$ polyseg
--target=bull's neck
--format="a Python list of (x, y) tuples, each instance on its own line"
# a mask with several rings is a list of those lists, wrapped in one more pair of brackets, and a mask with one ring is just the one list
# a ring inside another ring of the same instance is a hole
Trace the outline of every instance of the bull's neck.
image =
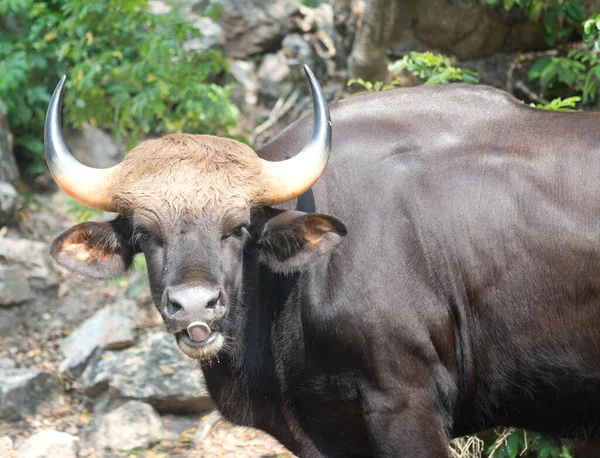
[[(223, 329), (225, 336), (236, 339), (222, 351), (217, 360), (202, 365), (208, 388), (220, 411), (232, 422), (278, 432), (281, 439), (292, 434), (286, 424), (290, 418), (281, 408), (285, 403), (281, 398), (283, 391), (280, 383), (282, 367), (278, 367), (273, 351), (285, 343), (282, 338), (288, 342), (295, 341), (297, 345), (303, 339), (293, 339), (292, 333), (301, 332), (301, 327), (296, 326), (300, 322), (300, 301), (294, 300), (301, 278), (300, 274), (284, 275), (276, 273), (259, 261), (259, 251), (256, 244), (251, 244), (244, 249), (243, 287), (229, 311), (229, 318)], [(316, 211), (313, 191), (309, 190), (294, 202), (286, 203), (298, 211), (311, 212)], [(285, 323), (292, 321), (297, 324), (288, 330)], [(285, 336), (278, 335), (276, 329), (285, 328)], [(302, 352), (303, 348), (295, 348), (296, 355)], [(289, 441), (296, 440), (289, 436)]]
[(235, 340), (214, 360), (204, 363), (202, 367), (210, 394), (219, 409), (227, 419), (238, 424), (256, 427), (278, 433), (285, 438), (291, 433), (286, 426), (286, 416), (280, 406), (284, 405), (281, 398), (282, 389), (279, 382), (277, 362), (273, 353), (274, 347), (278, 347), (277, 336), (274, 331), (298, 280), (298, 275), (286, 276), (275, 273), (258, 261), (258, 248), (251, 246), (244, 251), (244, 290), (239, 296), (239, 302), (230, 308), (230, 318), (222, 331), (230, 338), (235, 335)]

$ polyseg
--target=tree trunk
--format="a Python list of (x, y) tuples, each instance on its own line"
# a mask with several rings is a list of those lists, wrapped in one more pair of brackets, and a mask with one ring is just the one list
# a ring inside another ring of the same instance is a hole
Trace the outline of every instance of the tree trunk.
[(387, 68), (388, 62), (386, 53), (393, 31), (396, 14), (397, 0), (367, 0), (363, 18), (356, 35), (351, 55), (348, 60), (349, 78), (361, 78), (367, 81), (385, 81), (388, 73)]

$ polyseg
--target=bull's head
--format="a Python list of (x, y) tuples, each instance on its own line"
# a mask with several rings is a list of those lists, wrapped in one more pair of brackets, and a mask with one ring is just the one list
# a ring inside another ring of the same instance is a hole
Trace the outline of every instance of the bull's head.
[(261, 160), (252, 149), (234, 140), (202, 135), (175, 134), (144, 142), (128, 153), (123, 162), (109, 169), (93, 169), (76, 161), (62, 140), (60, 115), (65, 76), (61, 79), (50, 102), (45, 127), (45, 148), (50, 171), (61, 188), (73, 198), (89, 207), (119, 213), (112, 222), (79, 224), (57, 237), (52, 244), (51, 253), (60, 264), (78, 273), (98, 278), (112, 277), (128, 271), (135, 253), (143, 252), (146, 258), (153, 298), (169, 332), (175, 335), (179, 346), (188, 356), (200, 359), (216, 355), (227, 339), (235, 339), (234, 331), (223, 326), (229, 310), (242, 302), (245, 252), (255, 250), (260, 260), (276, 271), (290, 272), (302, 268), (337, 244), (347, 230), (339, 220), (327, 215), (275, 210), (269, 206), (293, 199), (310, 188), (323, 172), (331, 149), (331, 124), (325, 98), (313, 74), (306, 68), (314, 103), (314, 120), (312, 136), (302, 151), (290, 159), (278, 163)]

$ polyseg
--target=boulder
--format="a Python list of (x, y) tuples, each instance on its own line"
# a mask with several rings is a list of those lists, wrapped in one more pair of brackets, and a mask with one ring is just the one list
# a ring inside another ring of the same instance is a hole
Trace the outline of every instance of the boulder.
[(493, 14), (476, 2), (464, 2), (454, 3), (443, 0), (428, 0), (419, 4), (418, 12), (417, 36), (426, 45), (455, 55), (460, 59), (470, 59), (487, 56), (499, 52), (515, 51), (521, 49), (537, 49), (545, 47), (542, 27), (524, 20), (516, 23), (512, 18)]
[(77, 458), (79, 447), (79, 438), (66, 433), (53, 430), (45, 430), (37, 433), (28, 438), (16, 451), (15, 458)]
[(137, 305), (134, 300), (126, 299), (121, 299), (117, 303), (100, 310), (84, 322), (66, 338), (62, 341), (60, 347), (65, 357), (58, 369), (62, 372), (67, 371), (73, 375), (80, 376), (91, 357), (100, 349), (121, 349), (133, 345), (135, 341), (135, 324), (134, 319), (138, 309)]
[(92, 438), (95, 450), (109, 450), (115, 452), (124, 450), (143, 449), (147, 448), (163, 439), (163, 431), (161, 418), (150, 405), (139, 401), (129, 401), (114, 410), (100, 417)]
[(258, 70), (259, 92), (261, 96), (265, 97), (271, 101), (277, 100), (285, 93), (289, 93), (292, 89), (292, 83), (290, 80), (290, 68), (287, 62), (287, 56), (281, 51), (274, 54), (268, 54), (263, 57), (261, 64)]
[(485, 6), (478, 0), (463, 0), (458, 2), (446, 0), (406, 0), (398, 10), (392, 39), (389, 47), (393, 55), (399, 57), (411, 51), (422, 51), (428, 49), (453, 55), (463, 61), (492, 55), (500, 52), (525, 51), (535, 49), (543, 49), (547, 47), (543, 38), (543, 26), (529, 21), (527, 17), (519, 7), (506, 11), (501, 3), (492, 8)]
[(12, 360), (8, 358), (0, 358), (0, 370), (5, 369), (12, 369), (16, 367), (16, 363)]
[(83, 386), (86, 394), (94, 399), (108, 389), (112, 396), (141, 401), (148, 403), (161, 412), (184, 413), (192, 413), (215, 408), (204, 385), (201, 371), (191, 366), (192, 361), (183, 355), (177, 347), (174, 337), (163, 331), (146, 334), (137, 346), (120, 351), (105, 351), (86, 368), (82, 376)]
[(0, 182), (14, 183), (19, 177), (19, 173), (13, 151), (13, 139), (8, 127), (6, 111), (4, 104), (0, 100)]
[[(208, 17), (196, 13), (192, 10), (193, 6), (186, 2), (177, 5), (179, 13), (189, 21), (193, 23), (193, 27), (197, 29), (202, 35), (202, 37), (188, 40), (183, 44), (184, 49), (189, 49), (201, 52), (210, 49), (222, 49), (225, 44), (225, 32), (221, 26), (215, 21)], [(148, 4), (151, 12), (156, 15), (167, 14), (172, 10), (173, 6), (172, 2), (167, 2), (160, 0), (150, 0)]]
[(7, 306), (21, 303), (28, 300), (30, 295), (29, 285), (23, 268), (19, 265), (0, 265), (0, 306)]
[(240, 60), (233, 60), (229, 65), (230, 75), (235, 82), (232, 88), (231, 99), (240, 109), (243, 114), (243, 122), (249, 122), (253, 128), (255, 124), (254, 115), (256, 111), (256, 107), (258, 102), (258, 97), (259, 85), (257, 76), (256, 65), (252, 62)]
[(297, 22), (299, 29), (303, 32), (313, 32), (321, 30), (327, 33), (328, 35), (333, 36), (335, 32), (334, 25), (334, 9), (332, 5), (328, 3), (321, 3), (315, 8), (313, 8), (301, 5), (299, 8), (300, 17), (297, 18)]
[[(282, 49), (287, 61), (288, 66), (298, 66), (304, 64), (308, 65), (314, 73), (316, 66), (312, 45), (306, 41), (303, 36), (297, 33), (293, 33), (285, 36), (282, 42)], [(299, 75), (298, 79), (305, 79), (304, 72), (295, 71)]]
[(202, 52), (211, 49), (222, 49), (226, 43), (224, 30), (217, 22), (207, 17), (197, 17), (194, 21), (194, 27), (201, 32), (202, 37), (188, 40), (183, 44), (183, 48), (187, 50), (194, 50), (198, 52)]
[(13, 420), (19, 420), (34, 414), (39, 410), (56, 406), (60, 399), (60, 381), (54, 373), (46, 371), (8, 368), (9, 369), (0, 369), (0, 419)]
[(219, 4), (220, 12), (216, 20), (225, 31), (225, 53), (228, 57), (236, 59), (244, 59), (250, 56), (274, 51), (278, 48), (284, 36), (295, 28), (293, 17), (298, 13), (300, 3), (293, 0), (205, 0), (194, 4), (193, 11), (203, 11), (207, 6)]
[(5, 225), (11, 222), (14, 216), (15, 211), (18, 197), (17, 192), (13, 186), (13, 185), (7, 182), (0, 181), (0, 226)]
[(115, 165), (121, 162), (126, 152), (124, 146), (116, 142), (112, 136), (98, 128), (92, 126), (86, 123), (79, 130), (71, 129), (67, 129), (64, 134), (65, 143), (75, 158), (86, 165), (99, 168), (107, 168)]
[(49, 251), (47, 243), (24, 239), (20, 239), (5, 237), (0, 237), (0, 262), (15, 264), (20, 264), (25, 270), (29, 282), (29, 286), (38, 289), (44, 289), (54, 286), (58, 284), (58, 278), (49, 255)]

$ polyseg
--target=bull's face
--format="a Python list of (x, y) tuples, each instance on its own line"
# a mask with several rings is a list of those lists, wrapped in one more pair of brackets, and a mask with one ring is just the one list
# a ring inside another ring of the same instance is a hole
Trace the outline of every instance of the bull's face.
[[(327, 111), (314, 77), (311, 82), (316, 101), (315, 130), (307, 147), (292, 160), (303, 155), (308, 164), (295, 162), (291, 170), (286, 162), (270, 163), (263, 161), (248, 147), (235, 141), (216, 137), (179, 134), (145, 142), (130, 152), (121, 165), (107, 171), (91, 169), (76, 163), (64, 147), (57, 122), (62, 86), (57, 89), (49, 110), (46, 132), (46, 145), (50, 168), (61, 187), (75, 198), (93, 207), (119, 212), (119, 217), (108, 223), (83, 223), (63, 233), (53, 242), (51, 253), (60, 264), (82, 274), (99, 278), (107, 278), (124, 273), (130, 268), (134, 254), (145, 254), (153, 298), (169, 332), (174, 334), (182, 351), (191, 357), (199, 359), (212, 357), (237, 336), (228, 318), (231, 309), (240, 305), (244, 291), (244, 256), (251, 252), (276, 271), (291, 271), (302, 269), (335, 246), (345, 233), (345, 226), (332, 216), (275, 210), (268, 205), (291, 199), (312, 185), (322, 171), (328, 154), (330, 130)], [(303, 172), (312, 167), (312, 173)]]

